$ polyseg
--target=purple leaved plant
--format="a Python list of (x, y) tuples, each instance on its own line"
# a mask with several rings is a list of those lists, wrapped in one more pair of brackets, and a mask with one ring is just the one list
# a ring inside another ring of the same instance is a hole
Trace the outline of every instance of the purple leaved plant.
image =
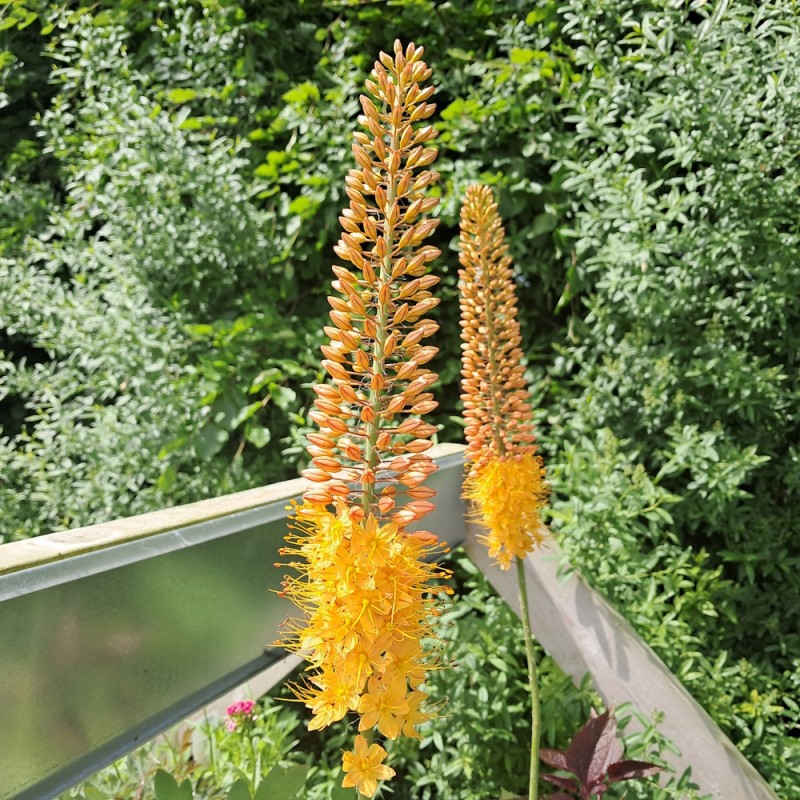
[(589, 800), (596, 797), (602, 797), (612, 784), (621, 781), (651, 776), (663, 768), (648, 762), (623, 759), (623, 748), (617, 737), (617, 722), (612, 708), (597, 716), (593, 710), (590, 719), (577, 733), (566, 751), (543, 748), (540, 754), (541, 760), (560, 771), (570, 773), (575, 777), (566, 777), (551, 773), (543, 774), (542, 778), (562, 790), (550, 796), (549, 800)]

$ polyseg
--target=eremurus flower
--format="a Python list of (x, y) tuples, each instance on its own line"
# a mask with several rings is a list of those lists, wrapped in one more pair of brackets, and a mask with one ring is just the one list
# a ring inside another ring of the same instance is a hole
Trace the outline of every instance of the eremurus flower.
[(438, 203), (425, 192), (439, 177), (428, 169), (437, 151), (427, 145), (437, 133), (426, 121), (436, 108), (429, 100), (434, 88), (423, 85), (432, 72), (422, 60), (422, 48), (395, 42), (393, 55), (381, 53), (366, 84), (370, 96), (361, 96), (363, 130), (354, 134), (353, 152), (357, 166), (346, 177), (348, 204), (340, 217), (343, 233), (334, 251), (347, 266), (335, 265), (330, 317), (322, 364), (332, 381), (315, 386), (315, 409), (309, 414), (320, 430), (308, 435), (311, 466), (302, 473), (313, 485), (293, 508), (292, 532), (283, 551), (298, 576), (286, 579), (284, 593), (302, 610), (302, 617), (288, 622), (283, 644), (309, 661), (310, 676), (294, 692), (313, 712), (310, 729), (320, 729), (354, 711), (360, 718), (354, 751), (344, 752), (345, 784), (370, 797), (393, 771), (382, 764), (386, 751), (371, 742), (375, 730), (389, 739), (417, 735), (416, 727), (431, 715), (420, 707), (427, 696), (418, 688), (435, 659), (420, 643), (432, 640), (429, 619), (436, 611), (431, 581), (445, 573), (429, 559), (439, 545), (431, 532), (406, 530), (431, 510), (434, 491), (421, 484), (437, 467), (427, 453), (435, 427), (418, 418), (437, 407), (428, 389), (438, 376), (425, 367), (438, 350), (424, 343), (439, 327), (424, 316), (439, 303), (429, 291), (440, 279), (428, 273), (428, 265), (441, 251), (424, 243), (439, 221), (425, 217)]
[(462, 387), (469, 468), (463, 496), (476, 502), (477, 515), (486, 530), (483, 539), (503, 569), (508, 569), (514, 557), (523, 557), (542, 541), (543, 529), (539, 516), (547, 495), (541, 459), (536, 454), (530, 399), (524, 381), (516, 296), (511, 265), (503, 227), (491, 190), (484, 186), (471, 186), (467, 190), (461, 212), (460, 233), (460, 286), (462, 357)]
[(354, 751), (345, 753), (343, 760), (343, 770), (346, 774), (343, 783), (343, 787), (356, 787), (361, 795), (371, 797), (377, 790), (378, 781), (388, 779), (395, 774), (394, 770), (382, 763), (386, 755), (385, 749), (376, 744), (368, 744), (364, 736), (358, 735), (355, 741)]
[(540, 708), (535, 658), (523, 559), (543, 538), (544, 530), (539, 514), (547, 496), (542, 461), (536, 454), (531, 405), (523, 375), (516, 295), (504, 229), (490, 188), (483, 186), (470, 186), (461, 209), (460, 254), (460, 290), (462, 337), (462, 384), (469, 470), (464, 486), (464, 497), (475, 502), (475, 515), (484, 528), (483, 540), (488, 546), (490, 554), (505, 571), (515, 561), (520, 597), (520, 609), (526, 650), (531, 698), (531, 751), (529, 785), (529, 800), (538, 798)]

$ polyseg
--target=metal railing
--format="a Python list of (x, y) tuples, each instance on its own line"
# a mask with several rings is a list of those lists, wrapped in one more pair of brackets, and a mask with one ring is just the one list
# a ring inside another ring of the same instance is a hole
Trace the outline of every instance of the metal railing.
[[(296, 480), (159, 512), (0, 546), (0, 800), (48, 800), (242, 683), (270, 669), (262, 686), (279, 681), (294, 663), (271, 645), (290, 607), (276, 594), (283, 572), (274, 566), (286, 529), (286, 502), (300, 494), (306, 483)], [(679, 771), (696, 763), (692, 779), (716, 798), (776, 798), (773, 792), (627, 623), (575, 574), (560, 582), (552, 555), (536, 554), (527, 560), (534, 632), (560, 665), (578, 681), (590, 670), (595, 687), (607, 703), (631, 702), (642, 712), (663, 711), (662, 732), (680, 748)], [(424, 522), (452, 547), (464, 541), (472, 558), (517, 611), (515, 590), (509, 574), (490, 565), (465, 518), (461, 499), (462, 447), (441, 444), (432, 451), (441, 468), (430, 479), (437, 492), (437, 509)]]

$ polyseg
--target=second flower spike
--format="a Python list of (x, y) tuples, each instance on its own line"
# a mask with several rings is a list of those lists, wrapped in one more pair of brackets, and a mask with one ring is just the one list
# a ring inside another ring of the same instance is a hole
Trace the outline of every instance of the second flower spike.
[(462, 388), (469, 468), (464, 495), (476, 503), (478, 519), (486, 529), (483, 539), (501, 566), (508, 570), (514, 557), (522, 558), (540, 542), (544, 532), (539, 513), (547, 496), (541, 459), (537, 456), (529, 395), (525, 384), (513, 273), (504, 230), (491, 189), (485, 186), (475, 185), (468, 188), (461, 211), (460, 250), (460, 288), (462, 355)]

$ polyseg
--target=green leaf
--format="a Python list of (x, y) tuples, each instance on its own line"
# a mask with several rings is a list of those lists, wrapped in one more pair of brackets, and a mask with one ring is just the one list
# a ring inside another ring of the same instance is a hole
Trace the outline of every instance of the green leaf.
[(543, 9), (537, 9), (528, 13), (525, 21), (527, 26), (531, 26), (537, 23), (546, 19), (548, 15), (547, 10)]
[(169, 90), (166, 96), (168, 102), (176, 104), (181, 104), (189, 102), (198, 96), (198, 92), (194, 89), (180, 88)]
[(318, 202), (305, 195), (300, 195), (292, 201), (289, 207), (289, 213), (292, 214), (302, 215), (310, 210), (314, 210), (319, 206)]
[(271, 439), (271, 433), (269, 429), (265, 427), (252, 425), (247, 427), (245, 437), (247, 440), (260, 449), (267, 445)]
[(510, 59), (512, 63), (520, 65), (528, 64), (535, 56), (535, 51), (525, 48), (512, 48), (510, 54)]
[(24, 15), (19, 22), (18, 29), (22, 30), (28, 26), (37, 19), (38, 15), (34, 12), (26, 9), (22, 11)]
[(253, 800), (247, 781), (244, 779), (240, 779), (232, 786), (228, 796), (228, 800)]
[(235, 415), (230, 424), (231, 429), (234, 429), (238, 427), (244, 422), (254, 415), (262, 406), (261, 401), (256, 401), (245, 406)]
[(156, 485), (159, 490), (163, 492), (168, 492), (174, 485), (177, 475), (175, 467), (171, 464), (167, 464), (157, 479)]
[(293, 406), (297, 398), (295, 391), (287, 387), (277, 386), (270, 386), (269, 391), (274, 403), (280, 408), (285, 410)]
[(544, 212), (537, 215), (534, 219), (531, 229), (533, 235), (536, 236), (552, 231), (556, 226), (558, 219), (556, 215), (548, 212)]
[(320, 92), (316, 85), (308, 81), (298, 84), (298, 85), (292, 89), (286, 92), (282, 95), (282, 99), (288, 104), (300, 104), (308, 101), (317, 102), (320, 98)]
[(296, 796), (305, 784), (308, 768), (304, 765), (297, 764), (288, 766), (277, 766), (270, 770), (257, 789), (254, 800), (288, 800)]
[(154, 789), (157, 800), (192, 800), (192, 788), (188, 779), (179, 785), (173, 776), (160, 768), (155, 774), (154, 783)]
[(186, 326), (187, 331), (193, 338), (202, 339), (214, 334), (214, 326), (203, 323), (201, 324), (191, 324)]
[(336, 784), (331, 791), (329, 796), (329, 800), (352, 800), (353, 796), (353, 788), (345, 788), (341, 786), (341, 777), (339, 777)]
[(280, 381), (283, 377), (283, 373), (278, 368), (270, 368), (261, 371), (253, 380), (249, 389), (249, 393), (252, 394), (259, 392), (266, 384)]
[(194, 439), (194, 444), (196, 452), (201, 459), (208, 460), (217, 454), (228, 440), (229, 436), (228, 432), (213, 423), (207, 423), (200, 431)]
[(203, 127), (203, 123), (198, 119), (191, 117), (181, 122), (179, 126), (180, 130), (199, 130)]

